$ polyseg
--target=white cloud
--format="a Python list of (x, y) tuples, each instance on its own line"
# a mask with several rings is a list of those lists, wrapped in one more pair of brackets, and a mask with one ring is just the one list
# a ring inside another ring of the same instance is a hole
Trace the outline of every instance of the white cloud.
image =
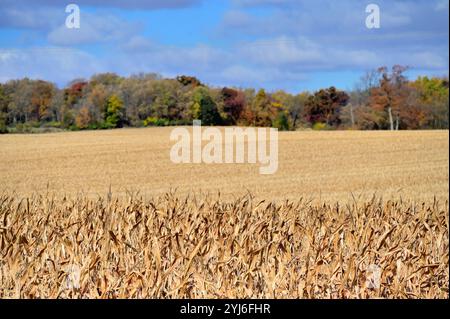
[(269, 65), (282, 65), (300, 63), (317, 64), (325, 61), (325, 57), (319, 46), (306, 38), (302, 37), (298, 38), (292, 38), (284, 36), (278, 38), (262, 40), (244, 43), (242, 45), (237, 51), (241, 51), (243, 56), (250, 60), (260, 64)]
[(448, 59), (449, 58), (445, 59), (438, 54), (428, 51), (418, 51), (420, 52), (415, 52), (403, 60), (402, 63), (423, 69), (433, 69), (435, 70), (448, 68)]
[(65, 84), (72, 79), (82, 77), (88, 77), (97, 72), (107, 69), (100, 60), (80, 50), (57, 47), (47, 47), (43, 48), (38, 48), (6, 50), (0, 49), (0, 68), (2, 71), (2, 76), (3, 80), (20, 78), (24, 77), (44, 79), (53, 81), (61, 84)]
[(128, 22), (111, 15), (102, 15), (84, 14), (80, 23), (80, 28), (76, 29), (70, 29), (63, 25), (60, 26), (49, 33), (48, 38), (49, 43), (55, 45), (75, 45), (93, 43), (99, 43), (113, 41), (120, 41), (128, 38), (134, 34), (139, 30), (138, 24)]
[(261, 80), (262, 76), (266, 76), (268, 74), (261, 74), (261, 70), (255, 68), (242, 66), (243, 65), (233, 65), (226, 68), (220, 72), (219, 76), (222, 80), (227, 82), (231, 85), (235, 84), (236, 79), (240, 79), (246, 82), (256, 82)]
[(449, 0), (439, 0), (436, 2), (435, 9), (437, 11), (444, 11), (448, 12), (449, 8)]
[(137, 35), (130, 37), (122, 46), (122, 50), (123, 49), (127, 52), (147, 52), (152, 51), (158, 48), (158, 46), (149, 39), (145, 37)]

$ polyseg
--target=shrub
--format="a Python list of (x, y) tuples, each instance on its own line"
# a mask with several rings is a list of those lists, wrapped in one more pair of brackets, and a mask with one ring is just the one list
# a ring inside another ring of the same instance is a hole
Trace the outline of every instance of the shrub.
[(97, 123), (92, 123), (88, 125), (88, 129), (91, 130), (96, 130), (100, 128), (100, 125)]
[(111, 129), (116, 127), (111, 123), (109, 122), (102, 122), (101, 124), (100, 122), (99, 128), (102, 129)]
[(16, 123), (15, 132), (18, 133), (30, 133), (32, 127), (28, 124), (30, 123), (18, 123), (17, 125)]
[(78, 131), (81, 129), (75, 125), (71, 125), (68, 129), (71, 131)]
[(149, 117), (143, 121), (145, 127), (146, 126), (168, 126), (170, 123), (170, 121), (166, 119), (162, 119), (154, 117)]
[(46, 122), (41, 126), (44, 128), (60, 128), (62, 127), (62, 123), (57, 121), (49, 121), (51, 122)]
[(324, 130), (328, 130), (329, 128), (329, 127), (326, 123), (322, 123), (318, 122), (314, 124), (312, 128), (313, 128), (313, 130), (321, 131)]
[(170, 124), (168, 125), (175, 126), (192, 125), (192, 121), (188, 119), (180, 119), (176, 120), (173, 120), (168, 123)]
[(37, 121), (29, 121), (26, 123), (29, 127), (34, 128), (39, 128), (41, 127), (41, 123)]

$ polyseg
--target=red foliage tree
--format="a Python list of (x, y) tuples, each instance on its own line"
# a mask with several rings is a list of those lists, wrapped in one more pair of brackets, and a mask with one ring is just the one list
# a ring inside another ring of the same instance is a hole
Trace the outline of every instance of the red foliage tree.
[(409, 68), (399, 65), (394, 65), (390, 74), (385, 66), (377, 69), (381, 76), (379, 86), (371, 89), (371, 94), (369, 100), (369, 102), (372, 108), (377, 111), (382, 112), (386, 115), (390, 130), (399, 129), (401, 117), (401, 115), (405, 113), (405, 108), (407, 104), (410, 90), (408, 89), (406, 77), (402, 74)]
[(341, 123), (340, 116), (340, 112), (341, 108), (347, 104), (349, 100), (349, 96), (345, 92), (337, 90), (334, 86), (329, 88), (320, 90), (313, 95), (309, 97), (305, 105), (305, 110), (306, 120), (312, 124), (317, 123), (325, 123), (328, 125), (338, 125)]
[(80, 82), (77, 82), (72, 84), (69, 88), (65, 89), (65, 90), (64, 94), (66, 103), (71, 106), (75, 104), (83, 95), (83, 90), (84, 88), (88, 83), (84, 81)]
[(223, 88), (221, 92), (222, 98), (224, 103), (223, 110), (227, 117), (228, 122), (233, 125), (237, 123), (245, 107), (246, 101), (244, 93), (240, 91), (228, 88)]

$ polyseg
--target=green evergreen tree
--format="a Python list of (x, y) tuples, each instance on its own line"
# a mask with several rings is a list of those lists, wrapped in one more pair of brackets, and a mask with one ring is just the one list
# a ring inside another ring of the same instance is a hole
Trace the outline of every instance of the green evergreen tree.
[(196, 92), (194, 96), (193, 114), (195, 119), (200, 119), (203, 125), (219, 125), (223, 122), (219, 112), (216, 104), (210, 95), (208, 91), (204, 88), (199, 88)]
[(272, 126), (276, 128), (281, 131), (288, 131), (289, 129), (289, 121), (286, 112), (282, 111), (280, 112), (279, 112), (275, 120), (274, 121)]

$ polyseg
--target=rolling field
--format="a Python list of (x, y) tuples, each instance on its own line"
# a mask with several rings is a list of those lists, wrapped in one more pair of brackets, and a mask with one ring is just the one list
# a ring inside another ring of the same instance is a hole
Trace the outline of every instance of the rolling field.
[(279, 132), (279, 169), (275, 175), (259, 175), (259, 164), (214, 164), (174, 164), (169, 160), (170, 128), (151, 128), (88, 132), (0, 136), (0, 298), (449, 298), (449, 221), (448, 198), (449, 164), (449, 131), (355, 132)]
[(384, 198), (405, 198), (417, 200), (448, 200), (449, 160), (448, 153), (449, 131), (352, 132), (279, 132), (279, 169), (275, 175), (259, 175), (259, 164), (174, 164), (170, 161), (169, 152), (174, 143), (169, 140), (170, 128), (150, 128), (146, 129), (129, 129), (106, 131), (61, 133), (36, 135), (16, 135), (0, 136), (0, 190), (24, 195), (45, 192), (73, 196), (81, 192), (90, 197), (107, 194), (110, 186), (113, 194), (118, 196), (137, 191), (147, 198), (163, 194), (169, 190), (176, 188), (179, 195), (202, 192), (214, 194), (220, 191), (223, 197), (230, 198), (250, 192), (258, 198), (269, 200), (306, 198), (321, 201), (350, 201), (353, 197), (369, 199), (375, 194)]

